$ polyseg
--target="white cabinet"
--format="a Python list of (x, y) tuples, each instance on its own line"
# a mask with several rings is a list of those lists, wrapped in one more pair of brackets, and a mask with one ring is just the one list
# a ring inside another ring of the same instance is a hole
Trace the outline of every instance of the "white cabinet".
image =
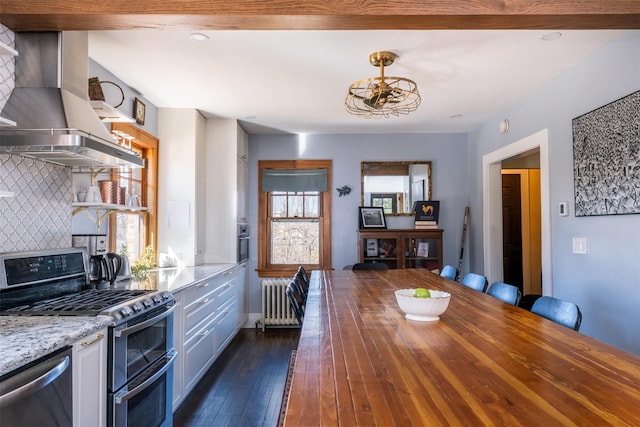
[(238, 172), (237, 205), (238, 217), (237, 219), (239, 223), (244, 223), (248, 222), (247, 206), (248, 204), (248, 162), (239, 158), (237, 159), (238, 167), (237, 174)]
[(238, 327), (238, 329), (242, 328), (248, 320), (249, 301), (248, 300), (248, 263), (244, 263), (236, 266), (236, 274), (238, 286), (237, 287), (237, 298), (239, 306), (240, 316)]
[(238, 126), (237, 157), (237, 210), (238, 222), (243, 223), (248, 221), (247, 213), (248, 195), (248, 135), (242, 128)]
[(174, 295), (176, 301), (173, 318), (174, 316), (174, 348), (177, 354), (174, 362), (173, 375), (173, 410), (175, 411), (183, 399), (183, 393), (184, 389), (183, 380), (184, 376), (183, 371), (183, 360), (184, 356), (182, 351), (184, 341), (183, 328), (184, 308), (183, 300), (184, 292), (176, 292)]
[(103, 329), (82, 339), (74, 344), (72, 352), (73, 400), (73, 426), (78, 427), (91, 426), (102, 427), (106, 426), (106, 414), (107, 398), (106, 394), (107, 358), (107, 329)]
[(195, 283), (182, 290), (177, 291), (174, 295), (179, 305), (174, 314), (174, 343), (179, 355), (174, 365), (173, 411), (175, 411), (189, 393), (212, 365), (217, 357), (240, 329), (243, 314), (240, 301), (245, 297), (239, 288), (244, 288), (244, 281), (239, 283), (239, 277), (246, 274), (246, 270), (236, 266), (221, 273)]

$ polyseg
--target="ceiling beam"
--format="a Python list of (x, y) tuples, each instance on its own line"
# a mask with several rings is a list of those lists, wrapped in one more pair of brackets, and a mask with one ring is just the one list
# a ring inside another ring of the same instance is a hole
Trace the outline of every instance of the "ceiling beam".
[(543, 1), (527, 0), (407, 0), (391, 2), (387, 0), (252, 0), (240, 1), (218, 0), (120, 0), (98, 1), (76, 0), (0, 0), (0, 23), (15, 31), (143, 29), (302, 30), (429, 29), (640, 29), (640, 0), (547, 0)]

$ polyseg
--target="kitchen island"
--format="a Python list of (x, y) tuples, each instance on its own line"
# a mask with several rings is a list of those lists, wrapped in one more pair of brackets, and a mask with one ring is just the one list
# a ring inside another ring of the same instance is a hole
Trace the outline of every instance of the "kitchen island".
[[(426, 271), (417, 269), (378, 271), (314, 271), (285, 414), (284, 426), (339, 425), (360, 426), (488, 425), (640, 425), (640, 357), (622, 351), (526, 311)], [(451, 292), (450, 306), (437, 322), (419, 322), (406, 320), (395, 299), (394, 290), (419, 287)]]

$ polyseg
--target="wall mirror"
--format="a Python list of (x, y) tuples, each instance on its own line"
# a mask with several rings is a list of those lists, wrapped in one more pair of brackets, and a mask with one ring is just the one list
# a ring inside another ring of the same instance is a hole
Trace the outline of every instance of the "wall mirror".
[(368, 207), (382, 207), (386, 215), (398, 216), (407, 215), (413, 215), (412, 207), (415, 201), (431, 200), (432, 189), (431, 174), (431, 161), (397, 161), (395, 162), (361, 162), (361, 206)]

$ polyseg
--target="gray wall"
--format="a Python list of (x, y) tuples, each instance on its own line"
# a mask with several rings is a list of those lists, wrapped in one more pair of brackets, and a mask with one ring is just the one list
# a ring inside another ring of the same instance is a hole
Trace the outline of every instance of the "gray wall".
[[(597, 51), (585, 61), (528, 96), (510, 108), (496, 115), (482, 126), (469, 134), (469, 180), (471, 211), (478, 213), (472, 216), (470, 228), (471, 270), (483, 271), (482, 228), (482, 156), (537, 132), (545, 128), (549, 129), (551, 236), (553, 296), (577, 303), (584, 315), (580, 332), (633, 353), (640, 355), (640, 215), (627, 215), (584, 217), (574, 217), (572, 133), (572, 119), (640, 89), (640, 35), (616, 41)], [(571, 245), (572, 237), (586, 237), (588, 254), (584, 255), (573, 255)], [(501, 135), (496, 131), (498, 122), (505, 117), (510, 120), (509, 134)], [(560, 201), (569, 201), (569, 217), (560, 217), (556, 211)]]
[[(332, 186), (332, 260), (334, 269), (342, 269), (344, 265), (353, 264), (357, 259), (358, 208), (360, 204), (360, 161), (393, 161), (432, 160), (432, 182), (433, 200), (441, 200), (440, 227), (444, 229), (444, 263), (457, 264), (464, 212), (468, 202), (467, 146), (465, 134), (399, 134), (389, 135), (375, 134), (371, 135), (306, 135), (302, 137), (295, 135), (249, 135), (249, 220), (253, 242), (257, 242), (257, 185), (258, 181), (257, 170), (258, 160), (319, 159), (331, 159), (333, 167)], [(257, 265), (257, 249), (254, 243), (250, 250), (249, 313), (261, 313), (259, 280), (255, 269)], [(413, 228), (413, 217), (387, 217), (388, 228)], [(336, 188), (348, 184), (352, 189), (350, 195), (339, 197)]]

